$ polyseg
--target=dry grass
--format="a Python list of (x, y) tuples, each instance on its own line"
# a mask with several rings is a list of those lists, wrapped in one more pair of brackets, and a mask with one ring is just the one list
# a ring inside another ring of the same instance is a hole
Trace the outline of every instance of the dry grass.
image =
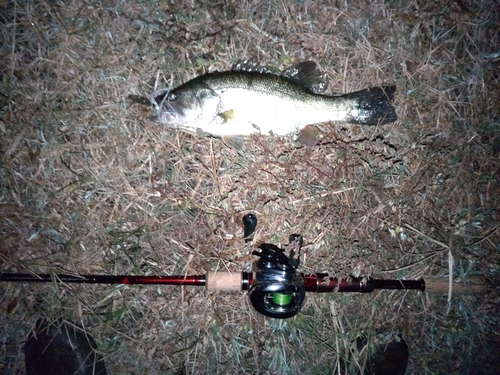
[[(251, 269), (250, 249), (242, 245), (241, 217), (248, 211), (256, 212), (260, 221), (258, 240), (284, 244), (290, 233), (303, 233), (307, 243), (301, 272), (328, 272), (337, 276), (415, 277), (448, 274), (448, 248), (455, 258), (454, 277), (466, 280), (474, 274), (499, 279), (500, 62), (499, 9), (495, 2), (445, 1), (427, 2), (314, 2), (310, 1), (234, 2), (100, 2), (0, 2), (2, 41), (0, 67), (0, 187), (1, 271), (160, 274), (202, 273), (216, 269), (238, 271)], [(380, 292), (369, 295), (310, 295), (301, 315), (287, 321), (265, 319), (252, 310), (244, 294), (207, 293), (201, 288), (7, 284), (0, 285), (1, 369), (6, 374), (23, 373), (23, 342), (39, 317), (62, 318), (81, 324), (94, 336), (112, 374), (294, 373), (317, 374), (353, 372), (366, 359), (366, 352), (355, 352), (356, 337), (364, 334), (371, 348), (386, 335), (402, 334), (410, 346), (409, 373), (468, 373), (484, 367), (484, 373), (494, 373), (491, 353), (499, 342), (498, 292), (485, 297), (454, 296), (449, 307), (445, 297), (412, 292)], [(226, 147), (218, 140), (172, 131), (148, 122), (149, 109), (127, 100), (128, 94), (147, 96), (157, 87), (176, 85), (203, 72), (226, 69), (243, 57), (281, 68), (303, 60), (316, 60), (329, 74), (331, 92), (344, 92), (384, 83), (397, 83), (398, 123), (377, 128), (322, 124), (320, 144), (305, 148), (286, 138), (252, 137), (243, 156)]]

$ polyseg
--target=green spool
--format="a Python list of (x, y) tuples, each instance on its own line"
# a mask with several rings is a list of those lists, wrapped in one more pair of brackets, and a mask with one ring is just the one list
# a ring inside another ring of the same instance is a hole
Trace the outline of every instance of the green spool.
[(293, 296), (289, 293), (273, 293), (272, 298), (272, 300), (276, 305), (281, 306), (288, 306), (292, 301)]

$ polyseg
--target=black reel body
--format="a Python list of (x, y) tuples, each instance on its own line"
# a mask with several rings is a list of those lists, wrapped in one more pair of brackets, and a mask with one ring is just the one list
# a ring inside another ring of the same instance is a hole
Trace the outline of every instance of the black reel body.
[[(289, 318), (295, 316), (300, 310), (305, 299), (305, 287), (303, 276), (297, 273), (298, 259), (293, 259), (294, 253), (292, 249), (290, 259), (285, 255), (283, 250), (275, 245), (269, 244), (263, 244), (260, 246), (261, 252), (254, 251), (253, 254), (261, 258), (253, 264), (254, 278), (248, 293), (253, 307), (259, 312), (269, 317), (281, 319)], [(302, 242), (301, 236), (292, 235), (291, 240)]]
[[(299, 265), (300, 252), (303, 242), (302, 236), (294, 234), (289, 237), (289, 256), (285, 255), (284, 250), (275, 245), (265, 243), (259, 246), (261, 251), (253, 251), (252, 254), (258, 256), (260, 260), (253, 262), (253, 279), (248, 294), (252, 305), (259, 313), (273, 318), (282, 319), (293, 317), (299, 312), (305, 299), (305, 286), (304, 277), (296, 272)], [(245, 243), (252, 241), (257, 224), (257, 219), (254, 214), (250, 213), (243, 217)]]

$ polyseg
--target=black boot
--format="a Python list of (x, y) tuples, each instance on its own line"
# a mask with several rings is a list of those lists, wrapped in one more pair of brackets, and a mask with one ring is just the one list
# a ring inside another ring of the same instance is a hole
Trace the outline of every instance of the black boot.
[(39, 320), (35, 332), (31, 334), (25, 346), (25, 362), (27, 375), (107, 375), (107, 373), (104, 362), (101, 356), (95, 352), (96, 345), (92, 337), (80, 329), (72, 325), (65, 323), (54, 324), (48, 325), (45, 320)]
[[(409, 352), (407, 344), (401, 336), (400, 336), (386, 343), (379, 344), (375, 352), (368, 359), (366, 363), (366, 368), (362, 375), (405, 375), (409, 357)], [(358, 349), (361, 349), (367, 343), (362, 339), (358, 339)]]

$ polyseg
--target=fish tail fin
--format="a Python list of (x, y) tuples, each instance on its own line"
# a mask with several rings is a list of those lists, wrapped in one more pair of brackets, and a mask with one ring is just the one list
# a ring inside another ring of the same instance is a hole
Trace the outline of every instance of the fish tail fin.
[(396, 86), (383, 86), (381, 87), (374, 87), (347, 94), (345, 97), (354, 101), (354, 107), (346, 120), (350, 123), (354, 124), (377, 125), (385, 124), (393, 122), (397, 120), (397, 116), (394, 108), (391, 103), (393, 99), (396, 88)]

